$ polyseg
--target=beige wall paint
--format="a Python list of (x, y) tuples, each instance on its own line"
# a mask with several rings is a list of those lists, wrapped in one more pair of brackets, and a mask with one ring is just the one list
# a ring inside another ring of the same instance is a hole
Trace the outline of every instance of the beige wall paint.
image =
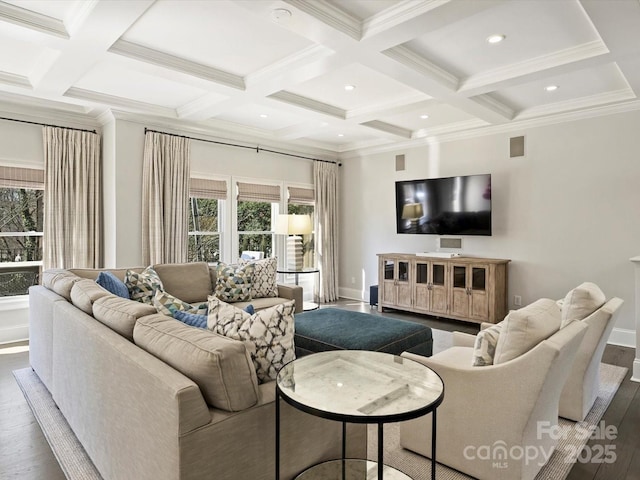
[[(640, 111), (431, 145), (413, 149), (396, 151), (343, 161), (341, 185), (340, 252), (340, 286), (343, 293), (368, 299), (368, 287), (377, 283), (377, 253), (436, 251), (436, 235), (399, 235), (395, 233), (394, 181), (430, 177), (492, 173), (493, 237), (463, 237), (463, 250), (466, 254), (512, 259), (509, 274), (509, 305), (513, 309), (513, 295), (522, 295), (524, 305), (540, 297), (561, 298), (570, 289), (583, 281), (592, 281), (601, 286), (607, 296), (618, 296), (626, 300), (616, 324), (620, 336), (627, 330), (635, 331), (634, 317), (633, 270), (628, 258), (640, 254), (640, 224), (635, 217), (640, 201), (640, 138), (637, 127), (640, 123)], [(511, 159), (508, 155), (509, 137), (525, 135), (526, 157)], [(395, 154), (406, 154), (406, 171), (395, 172)]]

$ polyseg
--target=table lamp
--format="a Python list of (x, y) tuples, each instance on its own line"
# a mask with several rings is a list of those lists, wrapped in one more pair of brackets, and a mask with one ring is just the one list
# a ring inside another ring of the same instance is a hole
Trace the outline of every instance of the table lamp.
[(277, 234), (289, 235), (287, 239), (287, 268), (296, 271), (302, 270), (303, 266), (303, 243), (301, 235), (312, 233), (311, 219), (310, 215), (282, 214), (277, 217), (275, 232)]
[(409, 233), (417, 233), (418, 227), (417, 223), (420, 218), (424, 215), (422, 203), (408, 203), (403, 206), (401, 217), (404, 220), (409, 220), (410, 224)]

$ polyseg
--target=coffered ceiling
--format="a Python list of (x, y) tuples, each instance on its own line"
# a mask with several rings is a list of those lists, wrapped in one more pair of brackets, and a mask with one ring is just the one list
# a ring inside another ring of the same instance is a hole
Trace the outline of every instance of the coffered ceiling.
[[(242, 135), (268, 142), (293, 144), (337, 154), (424, 142), (431, 139), (536, 124), (640, 108), (636, 95), (640, 90), (640, 0), (190, 0), (0, 0), (0, 111), (18, 112), (27, 107), (85, 116), (96, 121), (107, 109), (150, 120), (157, 124), (193, 126), (220, 135)], [(492, 34), (502, 36), (501, 42), (489, 43)]]

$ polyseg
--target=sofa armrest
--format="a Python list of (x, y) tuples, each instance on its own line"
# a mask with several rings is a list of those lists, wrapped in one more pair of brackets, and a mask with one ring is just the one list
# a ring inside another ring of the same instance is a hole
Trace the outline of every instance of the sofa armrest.
[(286, 299), (295, 300), (295, 313), (301, 313), (303, 310), (303, 289), (301, 286), (290, 284), (278, 284), (278, 296)]
[(474, 335), (462, 332), (454, 331), (452, 334), (453, 346), (468, 347), (474, 347), (476, 339), (476, 336)]

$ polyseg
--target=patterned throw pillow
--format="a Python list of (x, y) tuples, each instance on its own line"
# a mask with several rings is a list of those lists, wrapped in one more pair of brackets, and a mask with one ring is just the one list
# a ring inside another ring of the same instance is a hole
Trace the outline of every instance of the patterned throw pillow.
[(253, 264), (255, 268), (253, 276), (251, 292), (252, 298), (259, 298), (278, 297), (277, 281), (277, 258), (275, 257), (258, 260), (248, 260), (240, 259), (238, 264), (243, 265)]
[(120, 297), (124, 298), (129, 299), (129, 291), (127, 287), (124, 282), (111, 272), (105, 271), (101, 271), (96, 279), (96, 283), (111, 293)]
[(476, 337), (473, 355), (473, 366), (484, 366), (493, 365), (496, 347), (503, 324), (499, 323), (479, 332)]
[(156, 308), (158, 312), (172, 317), (176, 311), (182, 311), (197, 314), (205, 314), (207, 310), (207, 304), (194, 305), (187, 303), (168, 293), (158, 289), (155, 293), (153, 300), (153, 304)]
[(216, 268), (216, 283), (214, 295), (220, 299), (226, 302), (247, 301), (251, 300), (251, 292), (252, 280), (255, 268), (253, 264), (249, 264), (241, 266), (229, 265), (223, 263), (219, 263)]
[(215, 333), (244, 342), (253, 360), (259, 382), (263, 383), (275, 379), (280, 368), (295, 358), (294, 331), (294, 320), (295, 302), (291, 301), (261, 310), (252, 315), (223, 302), (212, 295), (209, 299), (209, 310), (207, 328)]
[(156, 290), (163, 290), (163, 285), (156, 271), (150, 266), (140, 273), (128, 269), (125, 276), (125, 284), (129, 291), (130, 299), (153, 305), (153, 300)]

